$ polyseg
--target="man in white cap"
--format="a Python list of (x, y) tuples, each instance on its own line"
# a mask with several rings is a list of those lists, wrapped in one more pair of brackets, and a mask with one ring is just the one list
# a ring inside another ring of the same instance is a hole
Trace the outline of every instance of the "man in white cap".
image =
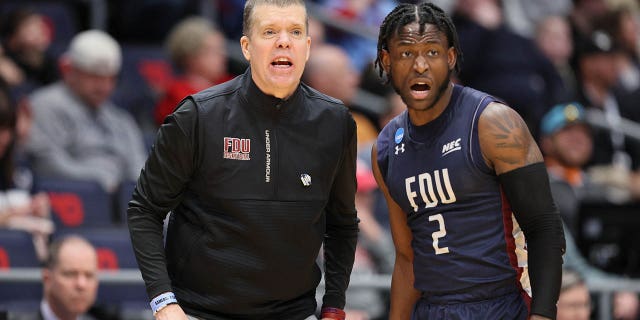
[(140, 129), (130, 114), (114, 105), (109, 99), (114, 90), (122, 59), (120, 46), (110, 35), (98, 30), (89, 30), (77, 34), (72, 40), (68, 50), (62, 57), (60, 63), (63, 80), (37, 90), (30, 96), (34, 117), (33, 127), (27, 146), (27, 150), (31, 156), (34, 173), (39, 176), (96, 181), (108, 192), (114, 192), (121, 182), (136, 179), (145, 161), (146, 153)]

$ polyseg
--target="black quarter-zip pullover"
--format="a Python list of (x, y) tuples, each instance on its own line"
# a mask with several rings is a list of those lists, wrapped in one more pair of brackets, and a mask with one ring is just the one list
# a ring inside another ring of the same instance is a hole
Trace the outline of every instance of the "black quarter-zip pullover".
[[(181, 306), (188, 314), (206, 319), (302, 319), (315, 311), (315, 291), (322, 275), (315, 261), (320, 247), (324, 242), (326, 291), (323, 305), (342, 308), (353, 262), (358, 230), (354, 200), (356, 189), (355, 170), (357, 141), (355, 124), (346, 107), (340, 102), (301, 83), (291, 97), (285, 100), (264, 94), (251, 79), (250, 69), (233, 80), (187, 97), (162, 125), (129, 204), (128, 221), (135, 253), (151, 299), (166, 291), (174, 291)], [(164, 248), (162, 227), (163, 219), (171, 211)]]

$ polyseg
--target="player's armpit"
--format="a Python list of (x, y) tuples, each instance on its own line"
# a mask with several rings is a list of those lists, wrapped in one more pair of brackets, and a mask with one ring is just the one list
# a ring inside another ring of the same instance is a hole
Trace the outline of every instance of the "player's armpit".
[(488, 165), (493, 168), (499, 174), (543, 160), (542, 155), (526, 124), (520, 115), (514, 110), (503, 104), (494, 102), (488, 105), (479, 118), (478, 128), (479, 140), (483, 156)]

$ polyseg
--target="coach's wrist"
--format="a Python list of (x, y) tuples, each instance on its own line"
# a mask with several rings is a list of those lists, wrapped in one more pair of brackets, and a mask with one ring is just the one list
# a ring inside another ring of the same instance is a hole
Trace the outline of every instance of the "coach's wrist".
[(168, 305), (173, 304), (177, 304), (178, 302), (173, 292), (165, 292), (155, 297), (150, 303), (153, 313), (154, 316), (162, 309)]
[(345, 320), (346, 316), (346, 314), (342, 309), (331, 307), (323, 307), (321, 310), (321, 319), (326, 319)]

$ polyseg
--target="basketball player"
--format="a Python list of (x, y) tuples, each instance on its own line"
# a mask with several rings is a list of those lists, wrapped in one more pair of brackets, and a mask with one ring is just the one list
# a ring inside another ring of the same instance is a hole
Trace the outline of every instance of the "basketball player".
[(452, 83), (450, 79), (453, 70), (458, 71), (461, 54), (454, 25), (440, 8), (430, 3), (398, 5), (385, 19), (380, 28), (376, 65), (406, 104), (407, 110), (395, 118), (383, 129), (372, 151), (372, 161), (376, 178), (387, 199), (392, 233), (396, 248), (396, 256), (391, 289), (390, 319), (548, 319), (555, 317), (560, 284), (564, 238), (560, 217), (550, 195), (548, 177), (540, 151), (521, 117), (512, 109), (488, 94)]

